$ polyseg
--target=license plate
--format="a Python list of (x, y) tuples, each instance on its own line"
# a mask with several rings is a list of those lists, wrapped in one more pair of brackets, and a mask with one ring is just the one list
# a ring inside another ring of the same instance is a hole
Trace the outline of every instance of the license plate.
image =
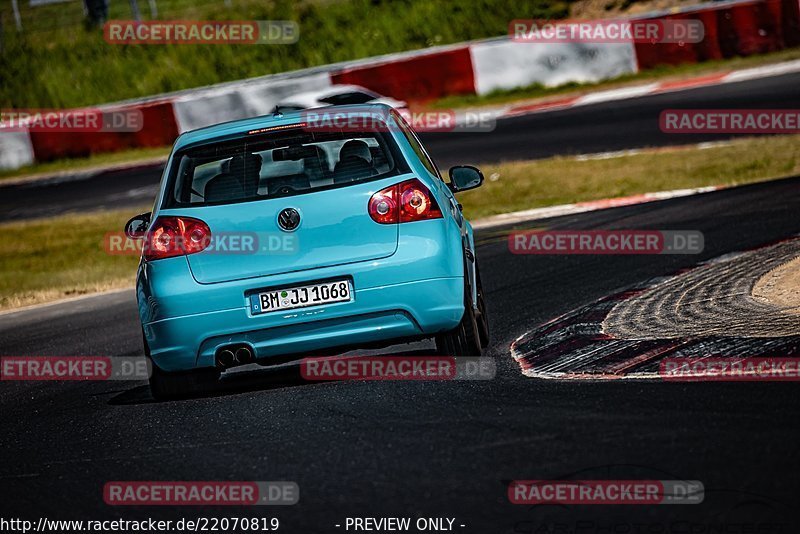
[(316, 284), (256, 293), (250, 296), (250, 300), (252, 313), (256, 314), (293, 309), (330, 303), (352, 301), (352, 292), (349, 280), (338, 280)]

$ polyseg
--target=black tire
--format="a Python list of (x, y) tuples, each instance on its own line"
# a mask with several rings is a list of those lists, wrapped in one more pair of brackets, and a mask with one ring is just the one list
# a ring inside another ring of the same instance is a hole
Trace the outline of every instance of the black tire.
[(484, 348), (488, 347), (490, 343), (490, 334), (488, 318), (480, 275), (480, 272), (476, 263), (477, 295), (477, 303), (476, 320), (480, 337), (481, 346)]
[(172, 373), (164, 371), (157, 366), (151, 357), (149, 347), (143, 333), (143, 342), (145, 354), (150, 361), (151, 371), (149, 382), (151, 394), (155, 400), (162, 400), (177, 399), (199, 394), (213, 387), (217, 382), (220, 374), (216, 369), (210, 368), (178, 373)]
[(437, 335), (435, 338), (437, 352), (441, 355), (452, 356), (480, 356), (482, 352), (482, 348), (480, 336), (480, 332), (472, 304), (471, 293), (468, 285), (465, 280), (464, 292), (465, 290), (464, 303), (465, 310), (461, 320), (457, 327), (450, 331)]

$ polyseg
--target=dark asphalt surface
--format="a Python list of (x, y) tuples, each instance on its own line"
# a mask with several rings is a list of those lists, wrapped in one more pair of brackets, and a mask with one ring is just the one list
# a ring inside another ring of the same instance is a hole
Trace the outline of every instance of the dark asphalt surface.
[[(545, 158), (557, 155), (581, 154), (644, 147), (686, 144), (732, 138), (730, 134), (710, 135), (701, 134), (681, 135), (661, 133), (657, 119), (663, 109), (800, 108), (800, 72), (748, 81), (693, 89), (500, 120), (492, 133), (444, 133), (422, 135), (424, 143), (442, 169), (457, 164), (476, 164), (506, 160)], [(146, 168), (102, 173), (76, 180), (59, 179), (57, 184), (50, 182), (33, 182), (19, 185), (3, 186), (0, 180), (0, 221), (48, 216), (66, 212), (80, 212), (91, 209), (147, 206), (156, 193), (162, 169), (150, 166)]]
[[(707, 249), (700, 256), (518, 256), (509, 254), (503, 231), (478, 232), (478, 249), (493, 329), (491, 353), (499, 365), (496, 380), (480, 382), (396, 382), (302, 383), (295, 369), (262, 369), (227, 379), (221, 392), (203, 398), (167, 403), (153, 403), (145, 383), (2, 383), (0, 421), (0, 517), (67, 519), (278, 516), (284, 533), (342, 532), (346, 517), (407, 516), (453, 517), (459, 533), (548, 532), (671, 532), (658, 525), (669, 523), (677, 533), (796, 532), (800, 461), (800, 390), (795, 383), (696, 383), (545, 381), (524, 378), (508, 353), (510, 343), (533, 326), (611, 293), (726, 253), (750, 248), (800, 232), (800, 177), (672, 200), (556, 218), (546, 223), (553, 228), (702, 230)], [(0, 352), (4, 355), (140, 355), (139, 330), (132, 291), (0, 317)], [(102, 484), (114, 480), (292, 480), (300, 484), (300, 504), (290, 507), (226, 508), (111, 508), (102, 501)], [(513, 479), (551, 479), (563, 477), (590, 479), (686, 479), (702, 481), (707, 491), (703, 504), (682, 506), (518, 506), (508, 503), (505, 485)]]

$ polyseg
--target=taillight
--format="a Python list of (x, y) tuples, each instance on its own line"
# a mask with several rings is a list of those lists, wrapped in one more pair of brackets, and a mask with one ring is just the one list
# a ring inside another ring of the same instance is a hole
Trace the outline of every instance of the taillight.
[(368, 205), (368, 212), (372, 219), (381, 224), (391, 224), (399, 222), (410, 222), (431, 219), (442, 218), (442, 213), (435, 200), (425, 186), (419, 180), (415, 178), (388, 187), (375, 193), (370, 199)]
[(165, 216), (157, 219), (147, 235), (144, 250), (144, 258), (149, 261), (177, 256), (192, 254), (200, 252), (208, 247), (211, 241), (211, 231), (206, 223), (198, 219), (183, 217)]

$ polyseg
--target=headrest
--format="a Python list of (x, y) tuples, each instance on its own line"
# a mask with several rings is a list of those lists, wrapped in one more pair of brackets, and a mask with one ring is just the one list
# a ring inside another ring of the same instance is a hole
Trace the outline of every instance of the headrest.
[(257, 154), (246, 153), (233, 156), (227, 166), (228, 167), (227, 171), (235, 175), (260, 175), (262, 160), (261, 156)]
[(355, 156), (360, 158), (371, 165), (372, 161), (372, 155), (367, 144), (365, 142), (358, 140), (350, 140), (344, 144), (340, 150), (339, 157), (339, 161), (341, 161), (348, 157)]
[(322, 150), (319, 146), (312, 145), (292, 146), (273, 150), (272, 155), (273, 161), (299, 161), (299, 160), (317, 156), (318, 152)]

